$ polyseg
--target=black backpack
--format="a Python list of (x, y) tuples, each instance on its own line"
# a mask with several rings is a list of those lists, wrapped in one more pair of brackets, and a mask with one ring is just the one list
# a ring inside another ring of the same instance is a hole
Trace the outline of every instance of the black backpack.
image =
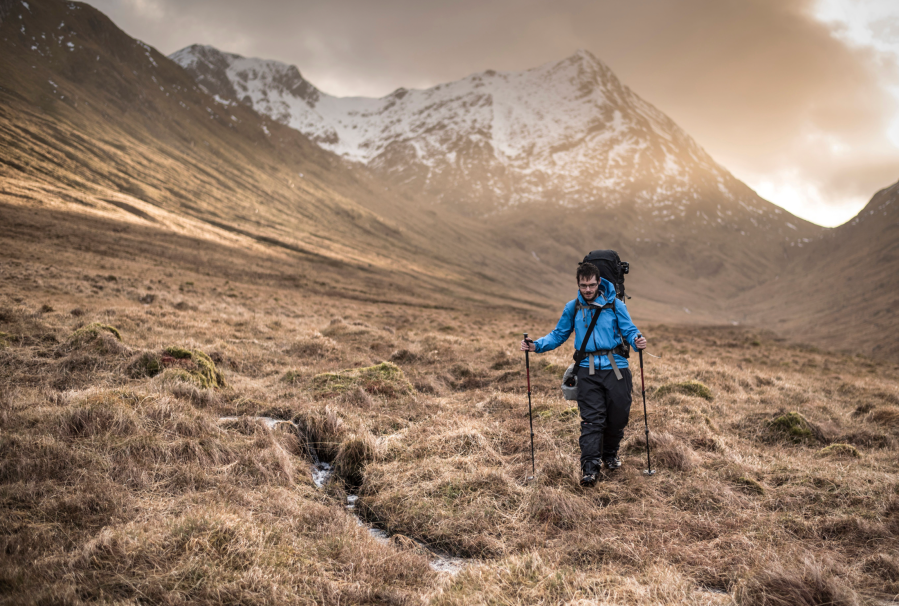
[(629, 263), (621, 261), (617, 252), (612, 250), (593, 250), (583, 258), (583, 263), (590, 263), (596, 266), (599, 270), (601, 278), (607, 279), (615, 286), (617, 298), (623, 301), (630, 297), (625, 294), (624, 276), (629, 273)]

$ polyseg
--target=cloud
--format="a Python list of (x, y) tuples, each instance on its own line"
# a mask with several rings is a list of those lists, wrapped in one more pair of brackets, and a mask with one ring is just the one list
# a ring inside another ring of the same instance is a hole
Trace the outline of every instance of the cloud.
[(841, 206), (846, 220), (877, 190), (899, 179), (899, 115), (896, 58), (889, 49), (899, 45), (899, 23), (892, 12), (863, 11), (855, 0), (681, 0), (677, 2), (601, 0), (462, 0), (444, 4), (409, 0), (334, 0), (330, 2), (215, 0), (95, 0), (95, 4), (128, 32), (168, 53), (193, 43), (206, 43), (231, 52), (294, 63), (313, 84), (331, 94), (381, 96), (399, 87), (422, 88), (488, 69), (522, 70), (570, 55), (584, 47), (608, 64), (625, 84), (673, 118), (723, 165), (751, 186), (780, 181), (791, 186), (794, 200), (813, 190), (800, 210), (785, 199), (773, 199), (815, 222), (833, 222), (815, 216), (814, 207), (827, 207), (827, 216), (836, 217)]

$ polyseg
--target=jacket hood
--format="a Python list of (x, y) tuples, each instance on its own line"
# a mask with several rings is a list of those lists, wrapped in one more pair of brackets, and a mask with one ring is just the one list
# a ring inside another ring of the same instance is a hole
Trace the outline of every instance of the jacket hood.
[[(616, 293), (614, 285), (608, 280), (604, 278), (600, 278), (600, 288), (597, 297), (594, 301), (594, 303), (604, 304), (610, 302), (615, 297)], [(582, 305), (587, 305), (586, 301), (583, 297), (582, 293), (578, 290), (577, 298)], [(603, 302), (602, 296), (605, 300)]]

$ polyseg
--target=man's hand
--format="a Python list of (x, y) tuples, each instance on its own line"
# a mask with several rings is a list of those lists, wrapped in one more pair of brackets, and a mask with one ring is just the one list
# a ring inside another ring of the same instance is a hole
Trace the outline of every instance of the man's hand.
[(527, 340), (522, 340), (520, 344), (520, 350), (524, 352), (524, 351), (535, 352), (536, 350), (536, 346), (533, 341)]
[(647, 342), (646, 338), (641, 335), (636, 338), (634, 342), (637, 349), (642, 350), (646, 348), (647, 346)]

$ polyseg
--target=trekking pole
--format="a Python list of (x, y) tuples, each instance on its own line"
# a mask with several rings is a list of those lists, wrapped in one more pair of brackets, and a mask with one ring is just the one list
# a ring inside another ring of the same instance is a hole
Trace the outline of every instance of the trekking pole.
[[(529, 410), (530, 435), (532, 463), (532, 476), (528, 477), (527, 480), (533, 480), (535, 475), (534, 437), (532, 414), (530, 377), (529, 372), (529, 350), (525, 351), (527, 383), (528, 404)], [(528, 338), (528, 333), (524, 333), (524, 342), (529, 345), (531, 342)]]
[[(646, 396), (644, 374), (643, 350), (638, 348), (641, 374), (641, 384), (644, 413), (645, 435), (646, 444), (647, 466), (643, 473), (646, 475), (654, 475), (655, 473), (651, 466), (649, 436), (646, 401)], [(637, 337), (641, 338), (642, 334), (638, 334)]]

